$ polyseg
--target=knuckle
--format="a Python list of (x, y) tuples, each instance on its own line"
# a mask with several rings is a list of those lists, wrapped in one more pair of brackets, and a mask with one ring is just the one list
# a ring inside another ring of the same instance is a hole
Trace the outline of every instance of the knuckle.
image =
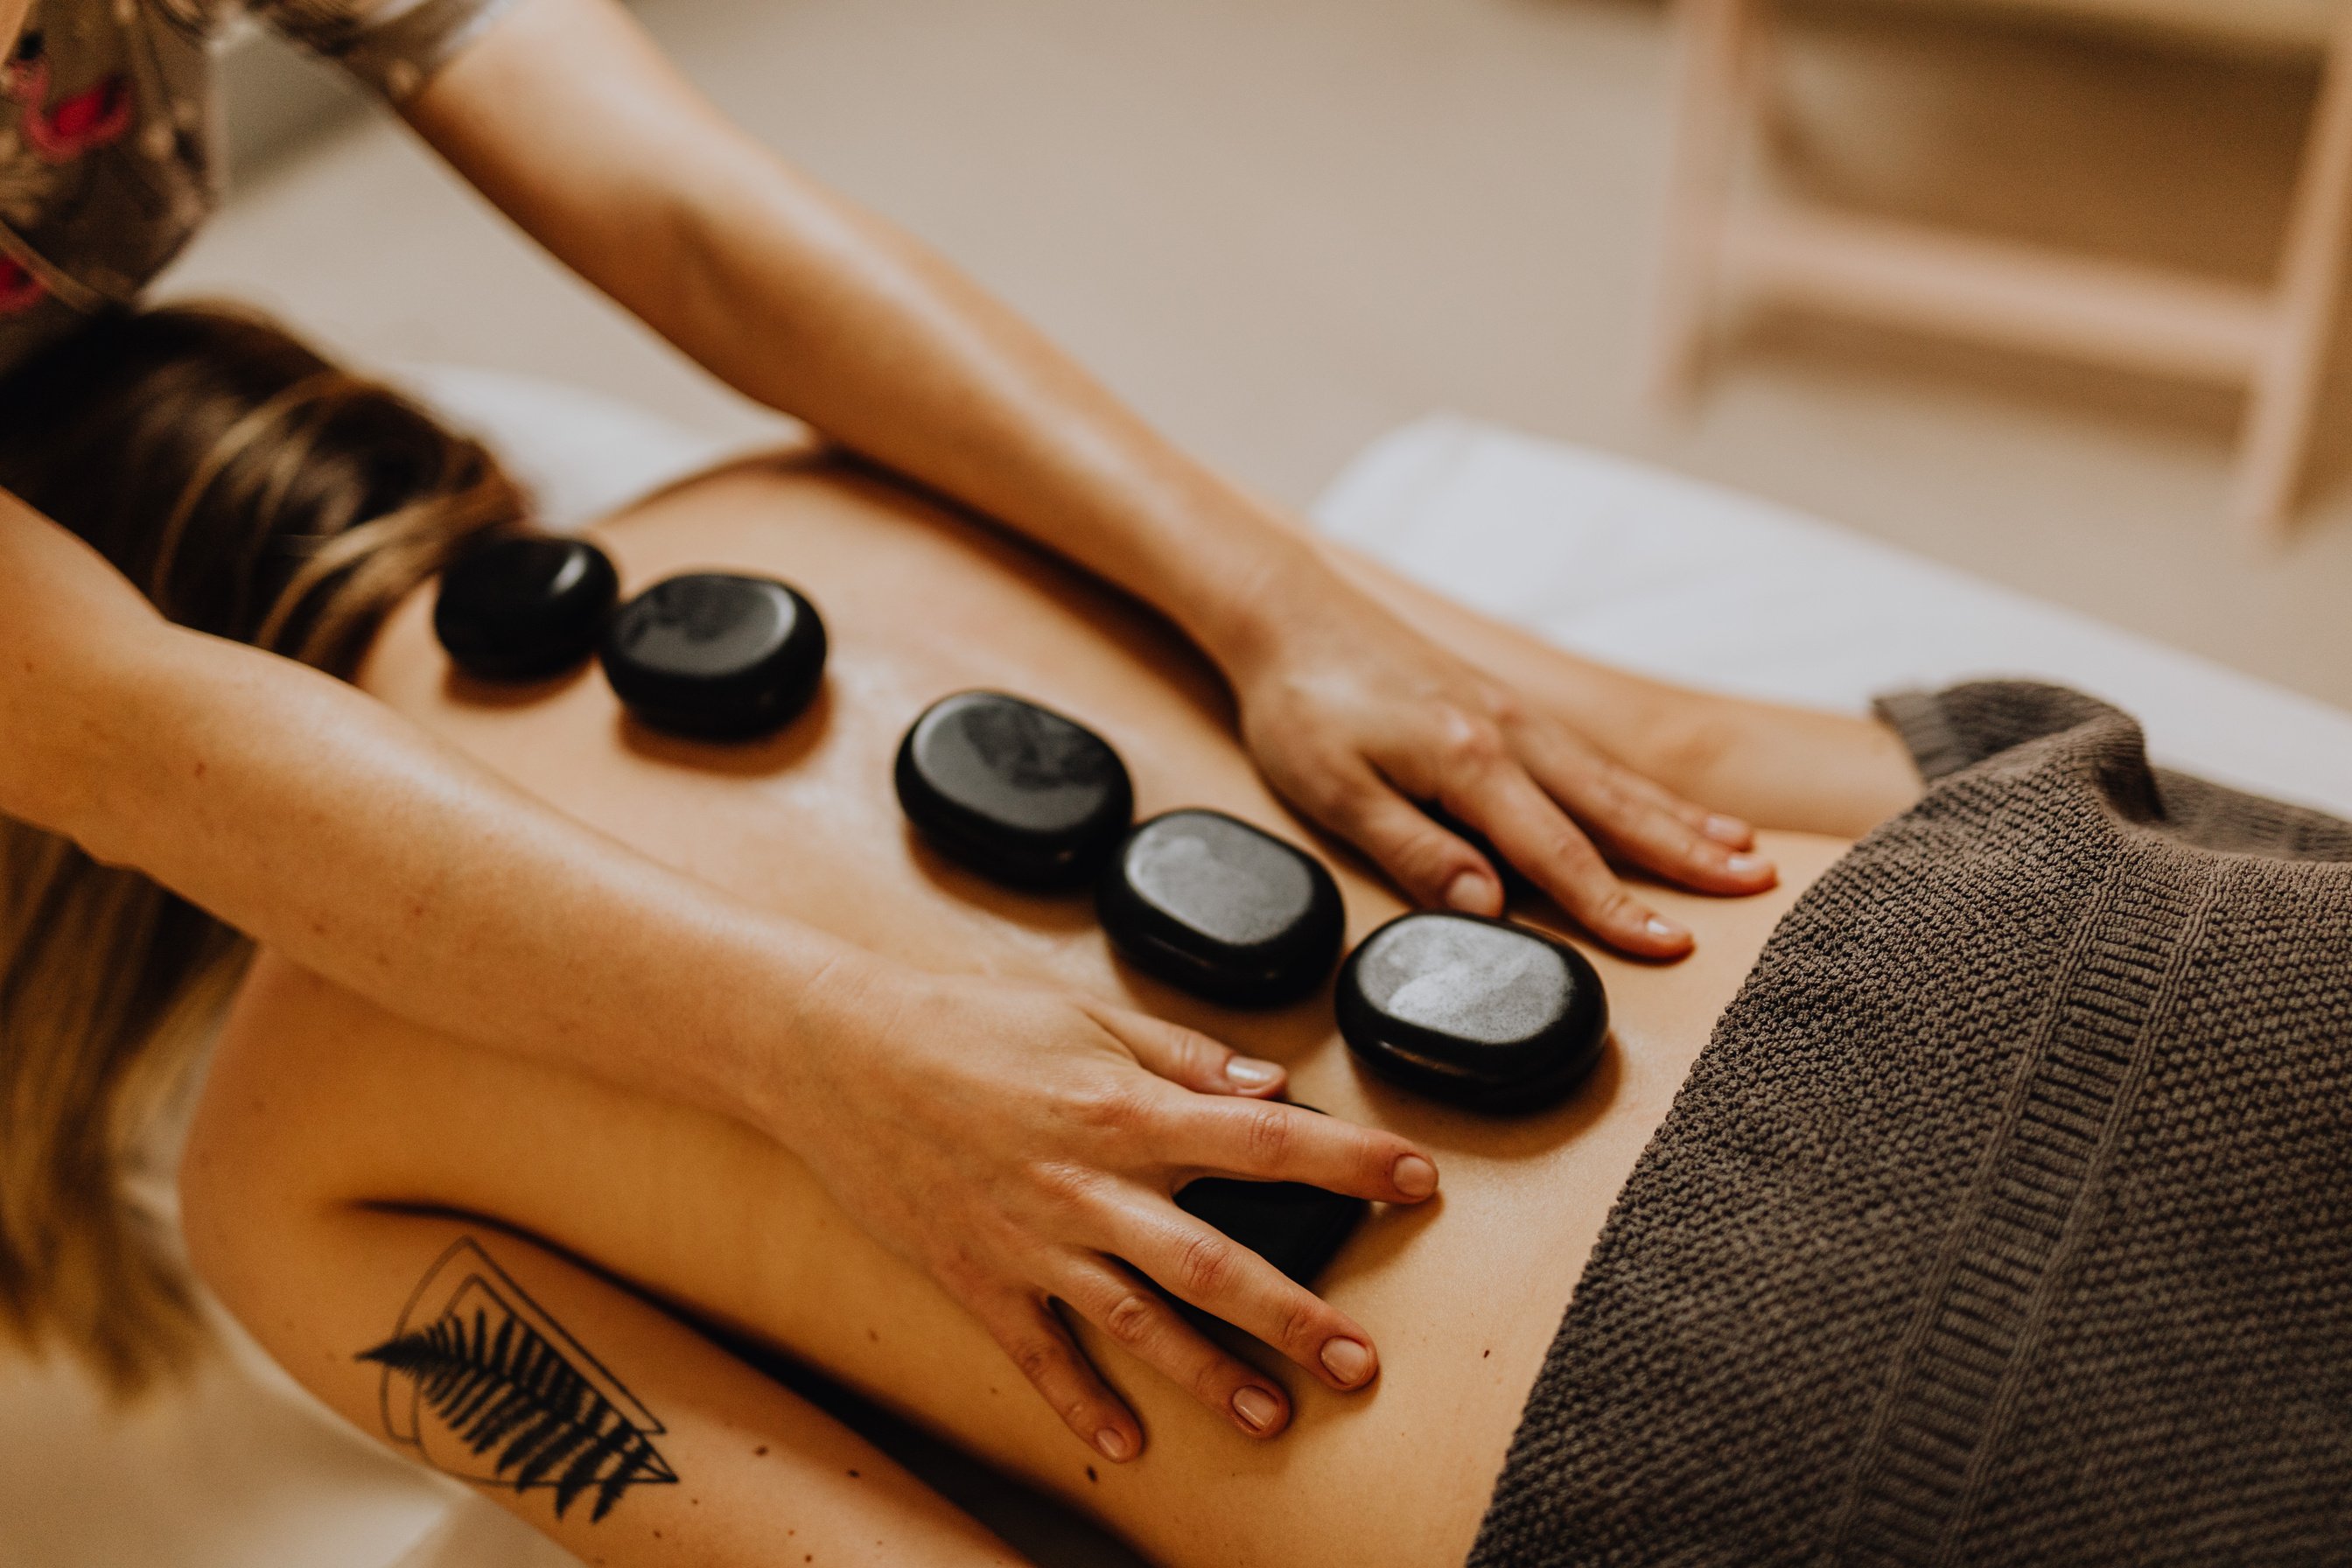
[(1640, 905), (1622, 889), (1614, 889), (1601, 895), (1593, 901), (1593, 914), (1603, 922), (1622, 924), (1638, 924), (1644, 917), (1644, 912)]
[(1591, 776), (1585, 794), (1589, 809), (1605, 818), (1615, 820), (1633, 816), (1643, 805), (1629, 777), (1614, 766), (1603, 766)]
[(1444, 884), (1461, 871), (1475, 868), (1478, 854), (1467, 842), (1439, 830), (1416, 835), (1402, 852), (1402, 868), (1417, 880), (1429, 884), (1433, 890), (1442, 891)]
[(1586, 836), (1572, 826), (1563, 825), (1545, 834), (1541, 841), (1541, 849), (1546, 859), (1555, 865), (1566, 868), (1570, 874), (1581, 878), (1592, 878), (1602, 869), (1599, 858)]
[[(1095, 1195), (1100, 1179), (1097, 1173), (1078, 1164), (1053, 1160), (1033, 1166), (1032, 1178), (1039, 1194), (1056, 1213), (1065, 1215), (1085, 1207)], [(1018, 1229), (1005, 1238), (1012, 1241), (1019, 1239)]]
[(1484, 770), (1496, 765), (1504, 756), (1507, 749), (1500, 731), (1491, 723), (1479, 722), (1472, 725), (1465, 731), (1454, 749), (1454, 756), (1458, 763), (1474, 769)]
[(1128, 1074), (1118, 1078), (1104, 1077), (1068, 1091), (1069, 1110), (1082, 1125), (1102, 1131), (1123, 1133), (1134, 1131), (1149, 1120), (1150, 1098), (1146, 1088)]
[(1477, 771), (1492, 766), (1505, 754), (1506, 747), (1501, 727), (1490, 719), (1449, 708), (1442, 720), (1438, 745), (1439, 753), (1450, 766), (1467, 771)]
[(1193, 1298), (1215, 1298), (1228, 1283), (1234, 1270), (1234, 1245), (1218, 1236), (1204, 1233), (1191, 1237), (1182, 1246), (1176, 1266), (1180, 1293)]
[(1297, 793), (1314, 816), (1332, 820), (1352, 820), (1361, 816), (1373, 792), (1368, 781), (1335, 762), (1314, 771), (1305, 787)]
[(1212, 1080), (1221, 1078), (1226, 1062), (1233, 1053), (1229, 1048), (1188, 1030), (1171, 1026), (1171, 1060), (1178, 1075), (1187, 1079)]
[(1244, 1110), (1242, 1131), (1244, 1147), (1255, 1169), (1278, 1168), (1289, 1156), (1297, 1142), (1289, 1112), (1276, 1105), (1264, 1104)]
[(1033, 1384), (1042, 1384), (1051, 1380), (1060, 1368), (1061, 1359), (1057, 1347), (1040, 1338), (1023, 1338), (1007, 1348), (1019, 1371)]
[(1484, 705), (1487, 717), (1496, 724), (1505, 729), (1509, 729), (1525, 721), (1528, 716), (1524, 705), (1515, 691), (1507, 686), (1494, 684), (1485, 688)]
[(1131, 1347), (1139, 1346), (1151, 1338), (1159, 1323), (1159, 1309), (1139, 1291), (1129, 1290), (1120, 1295), (1103, 1315), (1102, 1325), (1106, 1332), (1120, 1343)]
[(1331, 1337), (1324, 1309), (1310, 1298), (1307, 1300), (1293, 1300), (1285, 1308), (1280, 1327), (1280, 1343), (1293, 1351), (1307, 1354), (1315, 1352), (1325, 1340)]

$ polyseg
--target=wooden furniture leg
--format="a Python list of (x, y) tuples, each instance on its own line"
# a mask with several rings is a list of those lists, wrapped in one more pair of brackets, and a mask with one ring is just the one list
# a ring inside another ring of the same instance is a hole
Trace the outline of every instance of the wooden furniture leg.
[(1682, 406), (1694, 392), (1708, 333), (1748, 99), (1742, 81), (1752, 55), (1760, 0), (1680, 0), (1677, 19), (1675, 120), (1650, 379), (1653, 402), (1666, 407)]
[(2352, 15), (2347, 15), (2333, 35), (2286, 235), (2271, 342), (2254, 363), (2231, 520), (2245, 537), (2265, 546), (2282, 541), (2300, 483), (2330, 347), (2336, 301), (2344, 279), (2348, 221), (2352, 219)]

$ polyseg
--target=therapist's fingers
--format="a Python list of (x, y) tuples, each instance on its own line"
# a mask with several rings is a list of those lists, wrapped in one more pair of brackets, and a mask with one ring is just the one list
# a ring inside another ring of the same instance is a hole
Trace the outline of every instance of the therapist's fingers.
[[(1265, 1258), (1166, 1202), (1150, 1211), (1129, 1211), (1121, 1216), (1116, 1254), (1179, 1299), (1254, 1337), (1338, 1392), (1358, 1391), (1376, 1378), (1379, 1363), (1370, 1335), (1356, 1321), (1284, 1274)], [(1155, 1324), (1147, 1331), (1164, 1358), (1154, 1363), (1182, 1383), (1192, 1375), (1195, 1394), (1255, 1436), (1269, 1435), (1266, 1408), (1234, 1407), (1232, 1396), (1244, 1381), (1271, 1384), (1271, 1380), (1238, 1365), (1239, 1377), (1208, 1364), (1205, 1354), (1184, 1358), (1184, 1349)], [(1120, 1310), (1141, 1317), (1141, 1308), (1130, 1302)]]
[(1404, 1204), (1423, 1202), (1436, 1191), (1440, 1178), (1433, 1163), (1412, 1142), (1393, 1133), (1286, 1103), (1202, 1098), (1173, 1100), (1140, 1131), (1150, 1158), (1183, 1180), (1195, 1175), (1231, 1176), (1261, 1181), (1298, 1183), (1370, 1200)]
[[(1278, 1383), (1218, 1346), (1181, 1317), (1168, 1300), (1133, 1273), (1105, 1258), (1075, 1261), (1055, 1291), (1072, 1310), (1250, 1437), (1265, 1438), (1279, 1434), (1290, 1418), (1290, 1402)], [(1160, 1258), (1136, 1265), (1181, 1296), (1185, 1260)], [(1227, 1254), (1255, 1258), (1230, 1241), (1206, 1232)]]
[(1661, 915), (1629, 892), (1586, 835), (1554, 799), (1513, 759), (1495, 762), (1448, 785), (1439, 801), (1447, 811), (1484, 835), (1505, 858), (1601, 942), (1633, 955), (1663, 959), (1682, 956), (1695, 945), (1689, 929)]
[(1128, 1009), (1083, 1004), (1099, 1026), (1121, 1041), (1145, 1069), (1202, 1094), (1264, 1098), (1278, 1094), (1287, 1085), (1286, 1070), (1281, 1064), (1244, 1055), (1208, 1037), (1177, 1024)]
[(1621, 858), (1678, 884), (1704, 892), (1739, 896), (1762, 891), (1778, 879), (1770, 860), (1730, 841), (1746, 825), (1726, 818), (1720, 832), (1709, 832), (1707, 814), (1630, 770), (1546, 728), (1532, 727), (1517, 739), (1532, 776), (1587, 832)]
[(1501, 914), (1505, 891), (1496, 868), (1476, 848), (1440, 825), (1370, 767), (1350, 770), (1323, 802), (1323, 825), (1363, 850), (1414, 902), (1491, 916)]
[(974, 1306), (975, 1314), (1016, 1367), (1076, 1436), (1091, 1448), (1114, 1463), (1124, 1463), (1142, 1451), (1140, 1425), (1087, 1361), (1059, 1318), (1044, 1300), (1020, 1293), (1007, 1293), (984, 1308)]

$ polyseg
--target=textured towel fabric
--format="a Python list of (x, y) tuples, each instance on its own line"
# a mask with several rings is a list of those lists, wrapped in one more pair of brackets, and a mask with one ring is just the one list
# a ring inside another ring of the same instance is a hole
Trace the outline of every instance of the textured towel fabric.
[(1931, 784), (1916, 808), (1875, 831), (1801, 899), (1769, 942), (1620, 1197), (1534, 1389), (1471, 1561), (1475, 1568), (1548, 1564), (2296, 1563), (2352, 1561), (2352, 825), (2150, 769), (2135, 722), (2091, 699), (2052, 688), (2002, 682), (1883, 702)]

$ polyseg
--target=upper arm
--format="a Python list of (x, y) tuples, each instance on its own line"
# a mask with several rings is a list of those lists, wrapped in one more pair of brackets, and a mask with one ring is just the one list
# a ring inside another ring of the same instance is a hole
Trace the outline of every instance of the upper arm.
[[(394, 1100), (372, 1112), (354, 1093), (353, 1070), (419, 1032), (267, 952), (257, 957), (223, 1033), (179, 1173), (184, 1230), (191, 1261), (226, 1306), (300, 1384), (362, 1431), (406, 1458), (465, 1480), (587, 1562), (622, 1568), (692, 1563), (730, 1568), (814, 1561), (962, 1568), (1013, 1564), (1012, 1553), (870, 1444), (671, 1313), (556, 1249), (497, 1223), (435, 1205), (438, 1194), (383, 1185), (370, 1175), (386, 1148), (427, 1145), (444, 1164), (517, 1158), (462, 1120)], [(486, 1119), (501, 1113), (452, 1084), (442, 1089)], [(405, 1210), (379, 1200), (390, 1194), (421, 1206)]]
[[(213, 1236), (203, 1251), (210, 1280), (273, 1355), (317, 1396), (404, 1458), (464, 1480), (589, 1563), (663, 1568), (683, 1562), (734, 1568), (809, 1561), (950, 1568), (1011, 1568), (1017, 1559), (982, 1529), (857, 1435), (665, 1311), (532, 1240), (464, 1216), (341, 1206), (301, 1217), (259, 1205), (235, 1215), (232, 1239)], [(218, 1234), (228, 1216), (206, 1213), (205, 1228)]]
[(677, 279), (677, 259), (663, 241), (677, 229), (669, 219), (688, 191), (719, 183), (750, 189), (741, 174), (756, 165), (772, 177), (776, 166), (687, 83), (616, 0), (513, 0), (513, 12), (401, 105), (412, 127), (481, 193), (566, 264), (661, 328), (661, 304)]

